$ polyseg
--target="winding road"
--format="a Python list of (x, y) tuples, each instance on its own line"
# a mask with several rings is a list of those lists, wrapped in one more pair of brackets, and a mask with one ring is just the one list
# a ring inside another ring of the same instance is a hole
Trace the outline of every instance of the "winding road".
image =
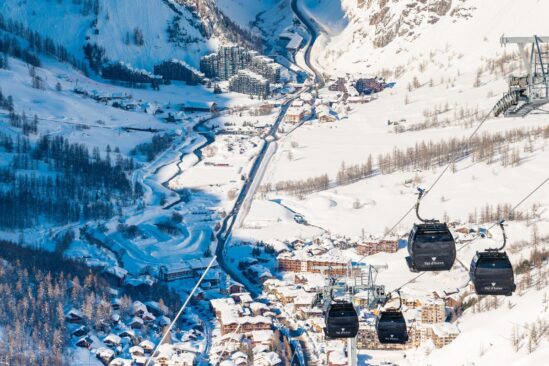
[(298, 4), (298, 0), (291, 0), (291, 7), (293, 12), (296, 16), (307, 29), (311, 37), (306, 47), (304, 58), (306, 63), (310, 70), (312, 70), (315, 75), (315, 82), (318, 89), (324, 87), (325, 83), (324, 79), (321, 72), (319, 72), (317, 68), (315, 68), (311, 62), (311, 52), (315, 42), (318, 37), (319, 32), (312, 19), (307, 17), (299, 8)]
[[(278, 116), (264, 140), (264, 144), (255, 161), (249, 174), (231, 211), (225, 218), (216, 236), (217, 242), (216, 250), (217, 260), (221, 268), (234, 280), (243, 284), (254, 297), (260, 295), (260, 290), (249, 282), (241, 272), (233, 266), (229, 265), (225, 256), (225, 251), (227, 243), (231, 237), (233, 228), (238, 219), (240, 212), (249, 210), (253, 196), (261, 178), (271, 158), (276, 151), (278, 137), (276, 135), (280, 124), (293, 100), (297, 98), (299, 94), (285, 101), (282, 105)], [(304, 24), (311, 36), (306, 46), (305, 55), (305, 62), (315, 75), (314, 83), (317, 88), (322, 88), (325, 83), (322, 74), (311, 64), (311, 50), (318, 36), (318, 31), (312, 20), (303, 15), (297, 4), (297, 0), (292, 0), (291, 5), (292, 10), (298, 19)], [(302, 90), (302, 92), (310, 91), (311, 87)]]

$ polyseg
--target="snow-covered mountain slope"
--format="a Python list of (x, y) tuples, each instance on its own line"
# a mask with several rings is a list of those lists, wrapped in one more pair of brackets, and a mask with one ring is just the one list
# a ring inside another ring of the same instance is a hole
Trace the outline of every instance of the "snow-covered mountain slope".
[[(111, 60), (122, 60), (138, 67), (151, 69), (153, 64), (168, 58), (176, 57), (196, 65), (199, 56), (207, 51), (211, 46), (208, 40), (208, 36), (200, 19), (189, 7), (160, 0), (82, 1), (78, 0), (52, 1), (8, 1), (0, 3), (0, 12), (7, 19), (20, 22), (26, 27), (65, 46), (71, 54), (79, 58), (83, 57), (83, 47), (86, 43), (97, 44), (105, 49), (105, 56)], [(167, 32), (168, 26), (180, 29), (171, 41)], [(144, 42), (136, 42), (135, 32), (142, 32)]]
[(405, 72), (412, 71), (417, 74), (418, 62), (410, 63), (415, 58), (425, 57), (428, 64), (438, 63), (428, 57), (430, 52), (437, 50), (462, 54), (464, 58), (462, 62), (450, 62), (445, 65), (443, 72), (458, 64), (462, 71), (467, 68), (476, 68), (481, 56), (490, 57), (503, 52), (498, 40), (502, 34), (518, 36), (547, 33), (545, 13), (549, 10), (549, 4), (538, 0), (512, 1), (435, 0), (431, 1), (399, 0), (344, 0), (340, 1), (306, 0), (303, 6), (327, 34), (315, 47), (315, 55), (319, 63), (328, 72), (362, 72), (368, 74), (375, 74), (384, 68), (391, 69), (401, 66)]
[[(192, 65), (198, 66), (199, 57), (214, 49), (218, 42), (237, 42), (246, 44), (252, 47), (260, 47), (261, 41), (248, 30), (246, 24), (240, 28), (239, 21), (256, 18), (256, 10), (243, 8), (237, 15), (231, 10), (239, 7), (228, 7), (213, 1), (167, 0), (123, 0), (117, 1), (97, 0), (31, 1), (7, 0), (0, 3), (0, 13), (7, 21), (20, 22), (25, 29), (37, 32), (43, 37), (51, 38), (56, 44), (64, 45), (70, 54), (80, 59), (84, 58), (83, 47), (86, 43), (95, 44), (105, 49), (105, 58), (114, 61), (121, 60), (134, 66), (151, 70), (153, 65), (165, 59), (175, 58), (182, 59)], [(259, 3), (258, 12), (268, 9), (270, 4)], [(229, 12), (229, 16), (225, 15), (224, 11)]]

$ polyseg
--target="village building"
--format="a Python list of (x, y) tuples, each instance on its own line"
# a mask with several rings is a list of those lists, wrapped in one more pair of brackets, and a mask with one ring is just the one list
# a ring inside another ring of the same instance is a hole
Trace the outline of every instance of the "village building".
[(239, 70), (237, 74), (233, 76), (229, 79), (229, 90), (232, 91), (244, 94), (255, 96), (262, 98), (267, 98), (270, 93), (270, 85), (269, 80), (259, 74), (249, 70)]
[(207, 78), (218, 78), (222, 80), (228, 80), (232, 77), (238, 74), (239, 71), (246, 69), (262, 76), (271, 83), (280, 83), (281, 75), (281, 66), (272, 59), (268, 57), (260, 55), (255, 51), (247, 49), (243, 47), (235, 45), (224, 45), (219, 48), (218, 52), (207, 55), (201, 58), (200, 63), (200, 70)]
[(196, 101), (186, 101), (181, 107), (183, 111), (190, 112), (207, 112), (214, 113), (218, 111), (218, 106), (216, 102)]
[(366, 94), (366, 95), (374, 93), (377, 93), (383, 90), (383, 81), (377, 78), (359, 78), (356, 82), (355, 87), (357, 91), (361, 94)]
[(316, 107), (316, 116), (319, 122), (324, 123), (333, 122), (337, 121), (337, 113), (336, 113), (329, 108), (329, 107), (321, 105), (321, 106)]
[(356, 249), (357, 254), (367, 256), (376, 254), (381, 252), (392, 253), (396, 253), (398, 250), (398, 240), (381, 240), (379, 241), (367, 241), (357, 244)]
[(344, 93), (348, 92), (347, 91), (346, 86), (346, 79), (343, 77), (338, 77), (333, 83), (328, 86), (328, 89), (331, 91), (338, 91)]
[(295, 251), (291, 253), (282, 253), (277, 257), (278, 267), (279, 270), (285, 272), (297, 272), (320, 273), (323, 271), (320, 267), (324, 268), (325, 272), (329, 266), (331, 268), (331, 273), (337, 275), (345, 275), (350, 267), (350, 262), (351, 261), (333, 257), (327, 254), (316, 256), (308, 256), (306, 252)]
[(456, 339), (459, 334), (459, 329), (454, 324), (448, 323), (440, 323), (432, 325), (433, 337), (432, 336), (433, 342), (437, 348), (441, 348), (449, 344)]
[(423, 304), (421, 308), (421, 322), (425, 324), (431, 324), (440, 323), (444, 322), (446, 317), (445, 304), (442, 299), (436, 299), (430, 301)]
[(303, 106), (298, 107), (296, 106), (292, 106), (288, 109), (284, 118), (285, 121), (290, 123), (295, 124), (300, 122), (311, 115), (311, 108), (308, 106), (303, 105)]

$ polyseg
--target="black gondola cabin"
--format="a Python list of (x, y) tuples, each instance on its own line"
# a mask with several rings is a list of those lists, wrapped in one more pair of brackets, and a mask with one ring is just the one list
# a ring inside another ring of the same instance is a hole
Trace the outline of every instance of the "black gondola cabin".
[(328, 307), (325, 313), (325, 320), (326, 326), (325, 331), (326, 337), (335, 339), (340, 338), (353, 338), (358, 334), (359, 322), (357, 313), (351, 302), (333, 302)]
[(408, 251), (410, 256), (406, 259), (411, 270), (416, 271), (437, 271), (450, 270), (454, 263), (456, 255), (455, 241), (446, 223), (432, 222), (427, 223), (415, 224), (409, 235), (408, 244)]
[(376, 330), (379, 342), (382, 344), (403, 344), (407, 342), (409, 337), (408, 336), (406, 322), (402, 313), (400, 310), (388, 310), (386, 311), (382, 311), (376, 320)]
[(516, 289), (513, 270), (510, 260), (505, 252), (491, 251), (476, 252), (472, 260), (470, 268), (470, 278), (474, 285), (477, 295), (501, 295), (510, 296)]

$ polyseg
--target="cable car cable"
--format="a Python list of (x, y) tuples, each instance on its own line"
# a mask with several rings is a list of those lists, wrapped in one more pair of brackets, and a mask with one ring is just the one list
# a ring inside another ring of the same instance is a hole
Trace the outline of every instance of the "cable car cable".
[[(421, 198), (424, 198), (434, 187), (438, 183), (442, 177), (446, 172), (450, 166), (454, 164), (457, 160), (457, 154), (437, 177), (434, 182), (430, 185), (428, 189), (424, 190)], [(416, 208), (417, 202), (411, 207), (410, 207), (404, 215), (385, 233), (381, 240), (381, 241), (385, 240), (408, 215)], [(467, 139), (467, 141), (471, 140), (477, 133), (483, 125), (488, 119), (494, 110), (495, 110), (496, 106), (493, 106), (491, 110), (483, 117), (481, 121)], [(363, 255), (357, 262), (361, 262), (367, 255)]]
[[(217, 366), (221, 363), (221, 359), (223, 356), (225, 352), (227, 347), (230, 342), (226, 342), (223, 348), (218, 361), (215, 365)], [(238, 324), (238, 325), (228, 338), (229, 338), (229, 340), (233, 338), (233, 336), (237, 333), (241, 326), (241, 323)]]
[[(508, 214), (510, 215), (513, 212), (530, 197), (544, 185), (549, 181), (549, 177), (548, 177), (538, 185), (516, 204), (512, 207)], [(401, 288), (410, 283), (411, 283), (423, 275), (428, 272), (422, 272), (392, 291), (403, 289)], [(471, 241), (459, 247), (457, 250), (458, 252), (469, 245), (475, 241)], [(500, 223), (503, 220), (499, 220), (490, 226), (487, 230), (488, 231)]]
[(158, 348), (163, 342), (167, 336), (170, 332), (174, 325), (185, 309), (191, 298), (194, 294), (198, 287), (201, 283), (217, 258), (215, 254), (212, 259), (192, 290), (187, 297), (185, 301), (169, 326), (149, 357), (146, 362), (145, 366), (149, 366)]

